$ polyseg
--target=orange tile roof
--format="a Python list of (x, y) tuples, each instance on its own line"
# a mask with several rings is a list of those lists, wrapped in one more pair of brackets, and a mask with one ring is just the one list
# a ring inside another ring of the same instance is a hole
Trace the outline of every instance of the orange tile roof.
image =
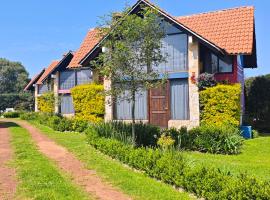
[(100, 41), (101, 37), (100, 38), (98, 29), (91, 29), (87, 34), (79, 49), (74, 53), (74, 57), (73, 58), (68, 66), (68, 68), (76, 68), (81, 67), (80, 62), (96, 45)]
[(59, 61), (55, 60), (57, 61), (52, 61), (52, 63), (47, 67), (49, 68), (46, 68), (44, 73), (42, 75), (37, 82), (38, 85), (43, 84), (42, 82), (51, 74), (57, 65), (58, 65)]
[(37, 82), (37, 81), (41, 76), (44, 72), (45, 70), (44, 68), (42, 71), (34, 76), (24, 89), (24, 91), (30, 90), (29, 89), (30, 87)]
[(179, 22), (185, 26), (219, 47), (225, 50), (229, 54), (252, 54), (253, 45), (254, 39), (254, 7), (241, 7), (237, 8), (223, 10), (205, 13), (188, 16), (176, 17)]

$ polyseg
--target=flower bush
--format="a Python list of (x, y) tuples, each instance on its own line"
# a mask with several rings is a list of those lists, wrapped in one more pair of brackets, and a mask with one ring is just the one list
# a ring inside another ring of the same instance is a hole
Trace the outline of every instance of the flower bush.
[(199, 90), (203, 90), (207, 88), (212, 87), (217, 85), (217, 82), (214, 76), (214, 74), (205, 73), (201, 73), (203, 74), (200, 74), (198, 78), (197, 83)]
[(53, 92), (48, 92), (43, 94), (37, 98), (38, 106), (38, 110), (45, 113), (54, 113), (55, 109), (55, 97)]

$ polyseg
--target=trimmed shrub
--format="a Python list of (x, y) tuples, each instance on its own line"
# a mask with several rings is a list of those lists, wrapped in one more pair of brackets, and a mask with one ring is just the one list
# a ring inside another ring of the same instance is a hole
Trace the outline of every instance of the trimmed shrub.
[(38, 106), (38, 110), (45, 113), (54, 113), (55, 109), (55, 97), (53, 92), (48, 92), (43, 94), (37, 98)]
[(87, 129), (89, 125), (90, 124), (86, 121), (81, 120), (72, 118), (70, 119), (64, 117), (60, 115), (57, 115), (49, 113), (23, 113), (20, 117), (21, 119), (26, 120), (34, 120), (41, 124), (45, 125), (53, 129), (54, 130), (63, 132), (65, 131), (69, 131), (82, 132), (86, 130), (84, 129)]
[(239, 126), (240, 121), (240, 117), (241, 107), (240, 102), (241, 88), (240, 84), (235, 84), (233, 85), (218, 85), (214, 87), (208, 88), (205, 90), (200, 92), (200, 112), (201, 124), (217, 124), (215, 125), (230, 124), (235, 126)]
[(19, 112), (6, 112), (8, 113), (4, 113), (3, 116), (6, 118), (17, 118), (21, 115), (20, 114)]
[(105, 111), (105, 101), (104, 90), (103, 85), (99, 85), (94, 83), (91, 84), (81, 85), (75, 87), (71, 89), (71, 95), (72, 95), (75, 112), (76, 118), (82, 120), (93, 122), (99, 122), (103, 121), (103, 119)]
[(99, 136), (91, 126), (85, 132), (87, 136), (89, 144), (100, 151), (136, 169), (144, 171), (149, 176), (163, 181), (163, 182), (183, 188), (189, 192), (195, 193), (199, 197), (203, 197), (206, 199), (232, 199), (230, 200), (239, 199), (243, 199), (247, 200), (252, 199), (270, 199), (270, 181), (261, 181), (246, 175), (233, 176), (228, 172), (223, 172), (218, 169), (199, 167), (195, 167), (189, 164), (189, 163), (181, 153), (176, 151), (162, 151), (159, 149), (143, 148), (145, 147), (136, 148), (131, 145), (127, 145), (114, 139), (110, 139)]

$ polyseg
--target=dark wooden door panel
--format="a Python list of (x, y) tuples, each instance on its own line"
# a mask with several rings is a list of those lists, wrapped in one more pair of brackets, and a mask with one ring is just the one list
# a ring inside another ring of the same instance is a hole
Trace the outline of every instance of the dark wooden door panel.
[(169, 83), (168, 83), (164, 86), (158, 87), (160, 88), (151, 89), (149, 93), (149, 114), (150, 122), (151, 124), (166, 128), (167, 126), (168, 128), (168, 121), (170, 116), (170, 112), (169, 99), (170, 101), (169, 94)]

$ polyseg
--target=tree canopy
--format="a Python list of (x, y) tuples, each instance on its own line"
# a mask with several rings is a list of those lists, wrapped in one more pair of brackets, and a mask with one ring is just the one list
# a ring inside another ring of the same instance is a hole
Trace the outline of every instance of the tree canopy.
[(19, 62), (13, 62), (3, 58), (0, 58), (0, 94), (9, 93), (15, 93), (22, 92), (24, 87), (25, 87), (28, 82), (29, 81), (28, 76), (29, 75), (24, 66)]

